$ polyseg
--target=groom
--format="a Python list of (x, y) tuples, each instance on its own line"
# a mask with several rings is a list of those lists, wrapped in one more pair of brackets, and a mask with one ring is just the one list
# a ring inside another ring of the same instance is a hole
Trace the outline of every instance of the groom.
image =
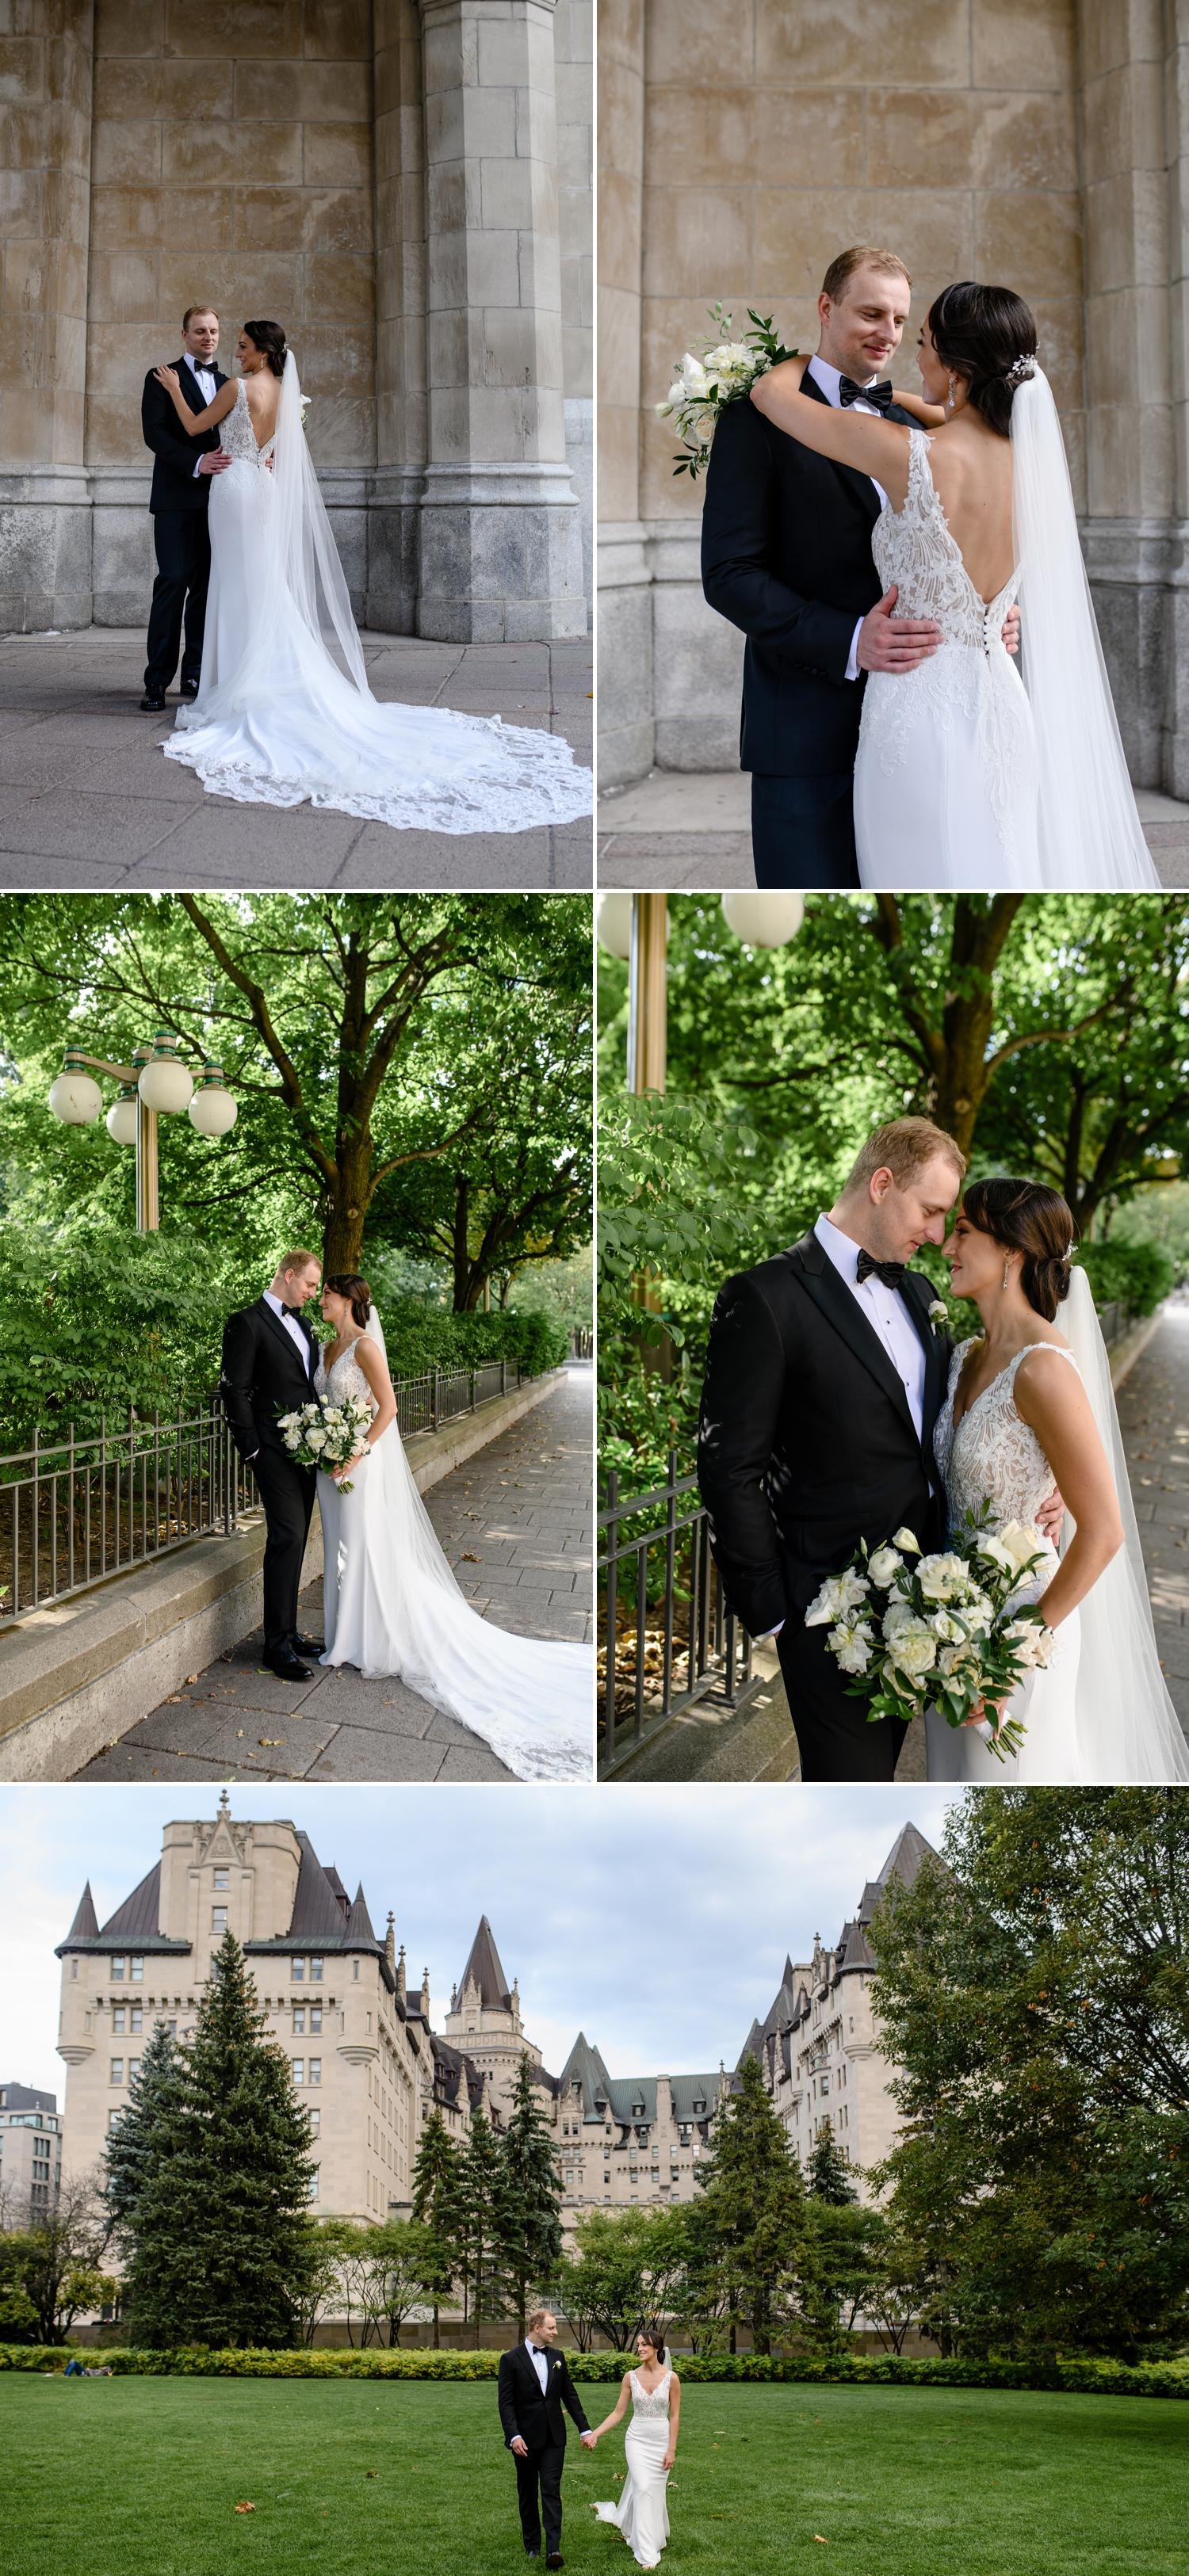
[(265, 1514), (266, 1540), (263, 1570), (264, 1662), (278, 1677), (291, 1682), (310, 1680), (311, 1672), (300, 1656), (321, 1653), (323, 1640), (301, 1635), (296, 1626), (301, 1572), (316, 1487), (316, 1471), (296, 1464), (286, 1449), (277, 1425), (279, 1415), (311, 1400), (318, 1345), (301, 1309), (318, 1291), (322, 1268), (317, 1256), (300, 1247), (282, 1257), (269, 1288), (253, 1305), (230, 1316), (224, 1328), (221, 1391), (230, 1432), (240, 1455), (251, 1464)]
[[(208, 510), (211, 477), (226, 469), (231, 460), (221, 448), (217, 429), (192, 440), (183, 429), (169, 395), (150, 370), (142, 394), (142, 434), (155, 459), (150, 498), (157, 566), (148, 630), (143, 712), (161, 713), (177, 667), (184, 617), (185, 640), (179, 695), (191, 700), (198, 694), (210, 557)], [(173, 362), (186, 403), (195, 414), (204, 410), (227, 379), (217, 366), (220, 319), (209, 307), (189, 307), (183, 318), (183, 354)]]
[[(865, 674), (876, 671), (904, 676), (937, 650), (941, 629), (931, 620), (896, 617), (896, 585), (882, 596), (871, 550), (871, 534), (887, 496), (870, 476), (805, 449), (742, 398), (725, 406), (714, 431), (702, 521), (702, 580), (708, 603), (745, 633), (740, 766), (752, 773), (752, 846), (757, 885), (844, 888), (859, 885), (852, 800)], [(909, 312), (910, 280), (901, 259), (889, 251), (860, 244), (839, 254), (828, 267), (818, 300), (819, 340), (801, 383), (802, 394), (835, 408), (854, 406), (912, 426), (882, 374), (900, 345)], [(1018, 647), (1018, 613), (1013, 609), (1003, 632), (1009, 651)]]
[(595, 2448), (595, 2438), (573, 2385), (566, 2359), (554, 2350), (558, 2331), (557, 2319), (549, 2309), (538, 2309), (528, 2318), (526, 2340), (501, 2356), (498, 2377), (498, 2408), (506, 2444), (515, 2458), (519, 2512), (525, 2551), (530, 2558), (540, 2555), (543, 2515), (547, 2568), (560, 2569), (564, 2563), (561, 2553), (562, 2506), (561, 2486), (566, 2444), (564, 2408), (578, 2427), (583, 2447)]

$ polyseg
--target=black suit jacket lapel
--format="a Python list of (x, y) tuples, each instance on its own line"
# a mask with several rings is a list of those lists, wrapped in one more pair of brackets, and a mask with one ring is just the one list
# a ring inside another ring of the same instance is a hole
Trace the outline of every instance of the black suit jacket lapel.
[[(860, 470), (831, 459), (832, 469), (839, 478), (848, 497), (858, 505), (869, 526), (873, 527), (881, 511), (881, 503), (870, 476)], [(826, 395), (807, 369), (802, 381), (801, 391), (809, 398), (831, 408)]]
[(933, 1301), (934, 1291), (927, 1276), (908, 1271), (903, 1284), (902, 1297), (924, 1348), (926, 1367), (923, 1410), (923, 1449), (931, 1460), (933, 1431), (944, 1394), (948, 1369), (948, 1337), (935, 1331), (929, 1320), (928, 1305)]
[(862, 1309), (811, 1230), (791, 1251), (788, 1257), (794, 1263), (812, 1300), (894, 1404), (915, 1447), (920, 1445), (902, 1382), (878, 1333), (865, 1319)]
[[(262, 1297), (257, 1303), (256, 1311), (262, 1317), (294, 1368), (298, 1368), (300, 1364), (294, 1345), (281, 1320)], [(309, 1377), (309, 1370), (304, 1373)]]

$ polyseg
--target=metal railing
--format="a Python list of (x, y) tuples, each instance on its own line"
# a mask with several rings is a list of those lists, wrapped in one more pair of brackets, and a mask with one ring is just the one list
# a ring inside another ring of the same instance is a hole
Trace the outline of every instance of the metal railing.
[(668, 1452), (666, 1483), (646, 1494), (621, 1497), (616, 1473), (607, 1475), (605, 1508), (597, 1514), (597, 1528), (606, 1535), (598, 1564), (600, 1583), (600, 1642), (599, 1771), (606, 1776), (675, 1715), (713, 1693), (725, 1709), (735, 1708), (752, 1683), (752, 1642), (726, 1604), (710, 1551), (708, 1523), (693, 1474), (679, 1478), (677, 1452)]
[[(70, 1427), (65, 1438), (47, 1443), (35, 1429), (31, 1448), (0, 1457), (0, 1624), (79, 1593), (207, 1535), (233, 1533), (242, 1514), (256, 1503), (255, 1480), (233, 1444), (218, 1396), (171, 1421), (138, 1417), (132, 1408), (116, 1428), (103, 1416), (97, 1435)], [(517, 1361), (500, 1360), (465, 1369), (427, 1371), (393, 1381), (403, 1438), (434, 1429), (521, 1384), (526, 1374)]]

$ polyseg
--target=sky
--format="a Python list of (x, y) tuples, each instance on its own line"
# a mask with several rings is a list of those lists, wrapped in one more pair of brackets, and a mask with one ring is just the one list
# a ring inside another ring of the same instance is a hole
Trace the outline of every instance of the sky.
[[(412, 1987), (429, 1965), (432, 2025), (440, 2031), (481, 1914), (488, 1914), (507, 1979), (518, 1979), (524, 2028), (556, 2074), (581, 2027), (615, 2075), (713, 2071), (736, 2062), (753, 2019), (767, 2015), (786, 1959), (811, 1957), (815, 1932), (831, 1945), (909, 1820), (936, 1846), (957, 1791), (939, 1786), (537, 1787), (342, 1787), (252, 1783), (230, 1789), (232, 1818), (286, 1818), (308, 1833), (321, 1862), (336, 1866), (351, 1895), (361, 1879), (379, 1938), (391, 1907)], [(100, 1925), (159, 1858), (163, 1824), (181, 1818), (214, 1818), (219, 1790), (203, 1782), (173, 1786), (73, 1784), (0, 1788), (0, 2078), (63, 2094), (65, 2070), (55, 2051), (61, 1968), (54, 1956), (89, 1877)]]

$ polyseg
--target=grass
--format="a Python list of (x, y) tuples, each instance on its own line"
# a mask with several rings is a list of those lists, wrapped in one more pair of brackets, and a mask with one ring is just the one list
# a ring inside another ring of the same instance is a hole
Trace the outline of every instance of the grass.
[[(412, 2383), (327, 2383), (128, 2379), (89, 2381), (0, 2377), (0, 2446), (7, 2497), (2, 2538), (7, 2576), (121, 2576), (339, 2576), (506, 2576), (524, 2568), (510, 2465), (502, 2449), (493, 2388)], [(681, 2450), (671, 2484), (666, 2576), (795, 2576), (800, 2569), (846, 2576), (1167, 2576), (1182, 2571), (1189, 2514), (1189, 2408), (1166, 2401), (987, 2391), (690, 2386), (684, 2396)], [(590, 2456), (572, 2438), (565, 2479), (565, 2558), (572, 2571), (629, 2573), (633, 2564), (615, 2533), (594, 2523), (591, 2501), (616, 2494), (623, 2439), (610, 2434)], [(592, 2390), (583, 2399), (596, 2423), (613, 2391)]]

